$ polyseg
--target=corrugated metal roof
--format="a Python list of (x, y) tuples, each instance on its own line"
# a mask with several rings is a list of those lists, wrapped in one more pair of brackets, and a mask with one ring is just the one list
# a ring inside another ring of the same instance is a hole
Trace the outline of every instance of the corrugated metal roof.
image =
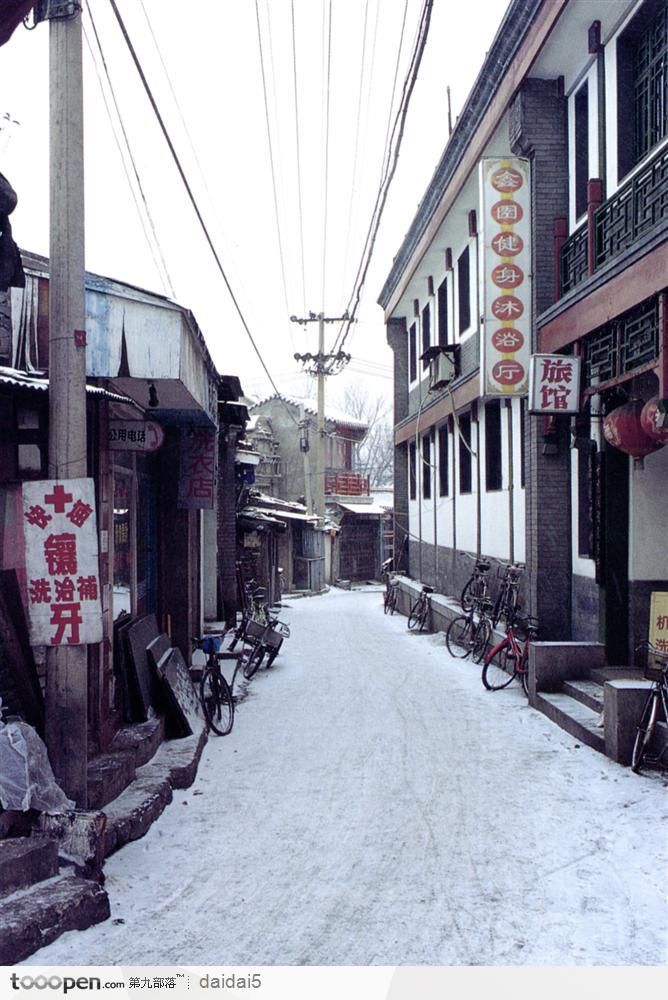
[[(49, 376), (42, 376), (30, 375), (17, 369), (0, 366), (0, 384), (11, 385), (24, 389), (46, 392), (49, 388)], [(144, 410), (135, 401), (121, 394), (111, 392), (104, 388), (86, 384), (86, 394), (132, 406), (137, 409)]]

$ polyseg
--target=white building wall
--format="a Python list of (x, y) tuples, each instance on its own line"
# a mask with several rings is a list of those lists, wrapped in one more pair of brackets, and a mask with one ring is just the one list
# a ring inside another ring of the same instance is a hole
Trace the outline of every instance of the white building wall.
[(668, 578), (668, 446), (645, 457), (642, 466), (638, 463), (631, 463), (630, 480), (629, 572), (630, 580), (659, 580)]

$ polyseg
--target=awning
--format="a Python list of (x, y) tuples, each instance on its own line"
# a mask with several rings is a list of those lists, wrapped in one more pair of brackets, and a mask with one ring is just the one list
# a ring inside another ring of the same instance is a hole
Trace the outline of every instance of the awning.
[(280, 530), (286, 530), (287, 526), (284, 521), (256, 508), (246, 507), (237, 512), (237, 517), (241, 520), (245, 520), (255, 525), (278, 528)]
[(389, 512), (383, 507), (377, 504), (360, 504), (344, 503), (338, 500), (334, 502), (347, 513), (377, 515), (384, 515)]
[[(28, 390), (47, 392), (49, 388), (49, 381), (48, 377), (29, 375), (17, 369), (0, 366), (0, 384), (9, 385)], [(137, 409), (143, 410), (135, 401), (122, 394), (112, 392), (101, 387), (86, 384), (86, 393), (94, 397), (102, 398), (119, 403), (132, 406)]]

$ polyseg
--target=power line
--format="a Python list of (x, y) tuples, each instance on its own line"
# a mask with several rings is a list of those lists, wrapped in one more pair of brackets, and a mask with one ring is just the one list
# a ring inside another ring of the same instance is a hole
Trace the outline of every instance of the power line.
[(323, 234), (322, 263), (322, 295), (321, 300), (323, 310), (325, 307), (326, 269), (327, 251), (328, 197), (329, 163), (330, 104), (331, 54), (332, 26), (332, 0), (329, 0), (328, 11), (326, 90), (325, 131), (324, 158), (324, 211)]
[(342, 348), (350, 332), (358, 310), (362, 291), (366, 278), (390, 185), (396, 169), (404, 131), (406, 117), (428, 36), (433, 0), (424, 0), (417, 41), (403, 88), (402, 98), (392, 133), (394, 144), (394, 152), (386, 173), (379, 188), (358, 270), (355, 286), (350, 298), (347, 311), (349, 318), (341, 328), (335, 344)]
[(294, 0), (291, 0), (292, 45), (295, 117), (296, 150), (297, 164), (298, 208), (301, 255), (301, 267), (303, 302), (304, 311), (306, 308), (304, 242), (302, 196), (299, 120), (296, 45), (295, 22)]
[(162, 132), (199, 223), (244, 329), (262, 366), (271, 384), (280, 397), (280, 392), (276, 386), (253, 336), (233, 290), (209, 232), (162, 117), (120, 13), (117, 6), (116, 0), (109, 0), (123, 36), (144, 88), (158, 123)]

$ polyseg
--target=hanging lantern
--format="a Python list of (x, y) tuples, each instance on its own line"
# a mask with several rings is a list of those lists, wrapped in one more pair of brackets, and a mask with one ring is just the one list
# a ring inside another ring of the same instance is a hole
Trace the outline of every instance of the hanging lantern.
[(668, 444), (668, 411), (665, 405), (665, 400), (662, 400), (657, 396), (645, 403), (640, 415), (641, 425), (645, 433), (653, 440), (663, 445)]
[(639, 459), (657, 450), (662, 446), (661, 442), (649, 436), (642, 427), (640, 415), (644, 405), (643, 400), (633, 400), (616, 408), (607, 415), (603, 424), (603, 431), (606, 441), (614, 447), (630, 455), (635, 459)]

